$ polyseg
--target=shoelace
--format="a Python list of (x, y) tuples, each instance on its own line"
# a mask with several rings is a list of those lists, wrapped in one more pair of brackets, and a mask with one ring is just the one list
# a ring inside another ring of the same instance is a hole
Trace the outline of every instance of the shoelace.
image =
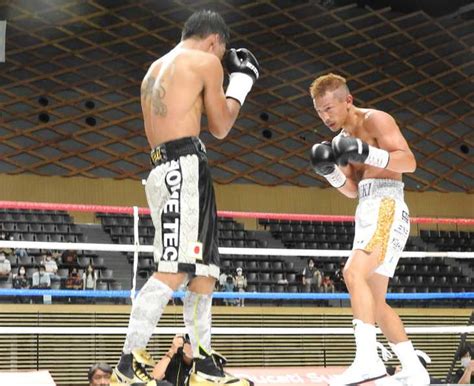
[(381, 343), (380, 342), (376, 342), (376, 346), (381, 352), (383, 361), (385, 362), (393, 358), (393, 354)]
[(153, 380), (148, 374), (144, 366), (141, 364), (137, 362), (134, 364), (136, 364), (135, 373), (137, 376), (141, 381), (145, 381), (147, 382)]

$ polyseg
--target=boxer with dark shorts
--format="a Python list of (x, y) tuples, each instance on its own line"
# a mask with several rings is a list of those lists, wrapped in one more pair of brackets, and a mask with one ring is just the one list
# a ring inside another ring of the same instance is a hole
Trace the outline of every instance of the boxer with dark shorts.
[(155, 363), (146, 351), (146, 346), (174, 291), (187, 282), (187, 289), (183, 302), (183, 317), (193, 352), (193, 367), (186, 384), (212, 385), (216, 384), (251, 385), (247, 380), (235, 378), (223, 370), (225, 359), (211, 349), (211, 315), (212, 293), (219, 274), (219, 261), (217, 231), (217, 216), (213, 185), (204, 144), (199, 139), (202, 114), (206, 113), (209, 133), (220, 139), (226, 137), (233, 125), (248, 93), (259, 76), (259, 63), (248, 49), (231, 49), (225, 57), (225, 64), (230, 76), (226, 93), (223, 89), (224, 72), (221, 64), (229, 37), (229, 30), (221, 16), (213, 11), (199, 11), (191, 15), (184, 25), (181, 42), (166, 54), (151, 64), (142, 82), (141, 100), (145, 131), (151, 150), (150, 156), (153, 168), (148, 177), (145, 189), (155, 230), (154, 255), (158, 270), (145, 284), (134, 301), (122, 355), (113, 373), (119, 382), (127, 384), (154, 382), (146, 367)]

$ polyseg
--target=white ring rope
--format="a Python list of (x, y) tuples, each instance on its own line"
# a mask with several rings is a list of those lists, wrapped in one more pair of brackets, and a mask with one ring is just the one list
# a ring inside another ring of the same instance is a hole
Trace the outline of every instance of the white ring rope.
[[(212, 335), (231, 335), (235, 336), (240, 335), (352, 335), (354, 331), (353, 328), (321, 328), (313, 327), (307, 328), (303, 327), (299, 328), (251, 327), (247, 328), (235, 327), (212, 327)], [(0, 335), (8, 335), (12, 334), (23, 335), (39, 334), (58, 335), (106, 335), (127, 334), (127, 327), (0, 327)], [(455, 334), (474, 333), (474, 326), (429, 326), (427, 327), (406, 327), (405, 329), (408, 334)], [(168, 334), (185, 333), (185, 327), (155, 327), (154, 334)], [(381, 330), (377, 328), (377, 334), (381, 334)]]
[[(141, 245), (137, 242), (136, 244), (115, 244), (93, 243), (76, 243), (46, 242), (5, 240), (0, 242), (0, 248), (14, 248), (35, 249), (58, 250), (78, 250), (101, 251), (132, 252), (153, 252), (153, 245)], [(349, 256), (351, 250), (329, 250), (307, 249), (266, 248), (241, 248), (219, 247), (219, 253), (226, 255), (232, 254), (239, 255), (253, 255), (296, 256), (335, 257), (342, 256)], [(474, 252), (456, 252), (452, 251), (444, 252), (435, 252), (426, 251), (422, 252), (403, 252), (401, 257), (422, 258), (431, 257), (454, 258), (474, 258)]]

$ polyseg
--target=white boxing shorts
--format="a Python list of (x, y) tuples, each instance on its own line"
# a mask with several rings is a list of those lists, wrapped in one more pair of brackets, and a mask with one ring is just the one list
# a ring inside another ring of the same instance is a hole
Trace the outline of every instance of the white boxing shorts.
[(355, 232), (353, 248), (363, 250), (370, 253), (378, 246), (382, 247), (378, 266), (375, 272), (388, 277), (393, 277), (399, 259), (409, 236), (410, 228), (409, 210), (404, 201), (404, 184), (400, 181), (384, 179), (367, 179), (360, 181), (358, 186), (359, 200), (355, 216)]

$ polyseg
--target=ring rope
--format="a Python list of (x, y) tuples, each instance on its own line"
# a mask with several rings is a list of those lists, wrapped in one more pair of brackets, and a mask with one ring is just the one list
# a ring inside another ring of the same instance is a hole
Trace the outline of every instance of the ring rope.
[[(265, 300), (345, 300), (349, 299), (349, 293), (306, 293), (254, 292), (213, 292), (213, 298), (222, 299), (242, 299)], [(93, 298), (129, 298), (131, 291), (123, 290), (72, 290), (32, 289), (0, 289), (0, 296), (43, 296)], [(474, 299), (474, 292), (447, 292), (443, 293), (387, 293), (386, 298), (393, 300), (426, 300), (449, 299)], [(174, 298), (181, 298), (185, 296), (185, 291), (176, 291), (173, 295)]]
[[(90, 205), (78, 204), (50, 203), (15, 201), (0, 201), (0, 208), (11, 209), (50, 210), (58, 210), (78, 212), (93, 212), (106, 213), (127, 214), (134, 215), (133, 207), (121, 206)], [(330, 221), (337, 222), (354, 221), (354, 216), (336, 215), (322, 215), (300, 214), (275, 213), (255, 212), (218, 211), (218, 216), (223, 217), (264, 219), (306, 221)], [(468, 218), (441, 218), (419, 217), (413, 217), (410, 222), (421, 224), (445, 224), (474, 225), (474, 219)], [(149, 208), (138, 208), (138, 214), (150, 214)]]
[[(80, 243), (56, 242), (23, 241), (7, 240), (2, 240), (0, 243), (0, 248), (13, 248), (34, 249), (57, 250), (78, 250), (124, 252), (144, 252), (153, 253), (153, 245), (129, 244)], [(226, 255), (248, 255), (263, 256), (272, 255), (276, 256), (333, 257), (349, 256), (352, 250), (329, 250), (307, 249), (264, 248), (249, 248), (219, 247), (219, 253)], [(458, 252), (454, 251), (436, 252), (432, 252), (428, 251), (424, 252), (402, 252), (401, 256), (406, 258), (410, 257), (415, 258), (437, 257), (446, 258), (474, 258), (474, 252)]]
[[(328, 328), (323, 328), (314, 327), (310, 328), (302, 327), (291, 328), (259, 327), (244, 328), (240, 327), (212, 327), (212, 335), (317, 335), (353, 335), (354, 331), (353, 328), (340, 328), (336, 327)], [(127, 327), (0, 327), (0, 335), (10, 335), (14, 334), (19, 335), (43, 334), (60, 335), (114, 335), (127, 333)], [(453, 334), (474, 333), (474, 326), (428, 326), (426, 327), (405, 327), (407, 334)], [(156, 327), (153, 334), (168, 334), (185, 333), (187, 329), (178, 327)], [(378, 327), (376, 330), (377, 334), (383, 334)]]

